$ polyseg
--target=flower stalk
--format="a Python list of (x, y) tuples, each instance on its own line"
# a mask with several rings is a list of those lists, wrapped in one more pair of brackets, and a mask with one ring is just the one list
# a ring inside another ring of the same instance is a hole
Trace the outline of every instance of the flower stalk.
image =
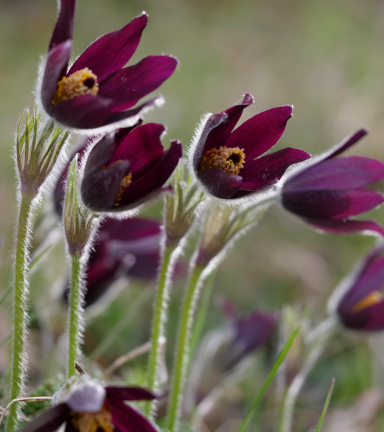
[(205, 268), (199, 265), (193, 263), (190, 270), (190, 275), (183, 304), (176, 349), (172, 383), (170, 394), (170, 398), (168, 414), (168, 422), (167, 427), (169, 431), (176, 431), (178, 427), (180, 413), (186, 373), (189, 360), (189, 353), (191, 329), (200, 292), (204, 284), (208, 272), (204, 272)]
[[(63, 133), (61, 129), (55, 128), (52, 122), (42, 124), (36, 107), (35, 114), (30, 119), (28, 109), (23, 113), (19, 122), (16, 138), (15, 148), (16, 164), (19, 177), (19, 195), (20, 203), (16, 234), (13, 315), (13, 330), (11, 358), (11, 389), (10, 394), (11, 400), (18, 399), (22, 396), (23, 381), (26, 370), (26, 358), (24, 350), (27, 321), (27, 300), (28, 288), (27, 273), (29, 261), (29, 255), (30, 239), (34, 214), (40, 199), (44, 184), (54, 168), (62, 150), (67, 144), (68, 133)], [(18, 414), (20, 410), (20, 404), (14, 404), (10, 407), (7, 425), (7, 432), (14, 432), (18, 423)], [(24, 131), (21, 135), (22, 122), (25, 121)]]
[[(11, 400), (18, 399), (22, 395), (23, 381), (26, 366), (25, 361), (24, 344), (27, 322), (27, 268), (29, 255), (28, 251), (30, 232), (31, 234), (32, 208), (32, 204), (33, 198), (28, 195), (22, 195), (18, 219), (16, 245), (15, 274), (14, 286), (13, 317), (13, 333), (12, 348), (11, 371), (11, 389), (10, 396)], [(7, 424), (7, 432), (13, 432), (16, 428), (18, 423), (17, 419), (20, 408), (20, 404), (12, 404), (9, 409), (9, 414)]]
[[(151, 348), (148, 366), (148, 378), (147, 385), (150, 390), (157, 390), (158, 386), (158, 376), (161, 359), (161, 341), (164, 331), (167, 315), (167, 303), (174, 273), (175, 266), (180, 255), (186, 244), (187, 235), (195, 221), (196, 211), (198, 207), (203, 200), (203, 194), (197, 187), (196, 183), (192, 181), (191, 176), (187, 177), (185, 171), (185, 164), (182, 162), (176, 171), (171, 183), (174, 192), (165, 196), (164, 215), (164, 230), (163, 235), (162, 258), (159, 272), (157, 289), (154, 307), (154, 316), (152, 326)], [(153, 415), (156, 401), (153, 401), (146, 404), (145, 410), (147, 415)]]
[[(161, 353), (160, 347), (166, 319), (166, 314), (169, 284), (172, 278), (174, 266), (178, 256), (177, 248), (174, 246), (165, 246), (164, 249), (159, 272), (157, 289), (156, 294), (152, 327), (151, 348), (148, 365), (148, 374), (147, 387), (152, 390), (156, 390), (158, 383), (159, 357)], [(151, 415), (151, 411), (153, 411), (153, 403), (147, 403), (145, 409), (146, 415)]]
[(79, 349), (80, 337), (80, 330), (81, 318), (80, 318), (82, 311), (81, 301), (82, 269), (81, 255), (71, 255), (71, 288), (69, 312), (68, 357), (67, 373), (69, 378), (76, 375), (75, 363), (77, 362)]
[(63, 215), (63, 222), (67, 244), (68, 251), (71, 261), (71, 285), (68, 318), (68, 355), (67, 378), (77, 375), (75, 365), (78, 361), (82, 336), (83, 308), (82, 304), (84, 295), (83, 290), (83, 284), (85, 268), (85, 264), (88, 259), (90, 246), (93, 238), (98, 226), (98, 217), (80, 206), (78, 187), (79, 185), (79, 174), (77, 168), (77, 162), (78, 158), (77, 154), (69, 166), (67, 178), (66, 192)]

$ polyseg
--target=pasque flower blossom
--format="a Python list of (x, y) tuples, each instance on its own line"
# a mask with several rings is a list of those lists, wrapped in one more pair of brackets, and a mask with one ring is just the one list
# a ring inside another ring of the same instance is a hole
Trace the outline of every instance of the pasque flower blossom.
[(384, 178), (384, 164), (377, 160), (365, 157), (352, 156), (336, 158), (368, 133), (365, 129), (361, 129), (330, 151), (316, 158), (307, 165), (300, 166), (295, 172), (289, 173), (281, 188), (281, 202), (285, 209), (299, 216), (314, 227), (333, 233), (349, 233), (359, 231), (369, 231), (384, 235), (384, 228), (374, 221), (367, 221), (350, 219), (350, 217), (367, 211), (376, 207), (384, 202), (384, 195), (375, 190), (363, 188)]
[(133, 108), (140, 99), (156, 89), (173, 73), (177, 65), (177, 59), (164, 55), (146, 57), (134, 66), (124, 67), (134, 53), (140, 41), (142, 33), (149, 19), (145, 13), (134, 19), (120, 30), (102, 36), (87, 48), (70, 67), (68, 67), (72, 49), (73, 32), (76, 4), (76, 0), (61, 0), (58, 18), (51, 39), (45, 66), (39, 84), (39, 94), (42, 105), (47, 114), (63, 126), (72, 129), (100, 132), (102, 130), (112, 130), (117, 127), (133, 125), (141, 114), (152, 106), (163, 102), (162, 97), (153, 99)]
[(235, 314), (232, 315), (231, 320), (231, 327), (233, 334), (233, 338), (224, 356), (224, 360), (228, 368), (232, 367), (249, 354), (265, 345), (270, 341), (274, 331), (275, 331), (278, 321), (275, 314), (259, 310), (254, 310), (249, 314), (240, 317)]
[(165, 130), (163, 125), (152, 123), (133, 128), (126, 128), (107, 135), (94, 145), (85, 162), (84, 175), (81, 185), (81, 195), (84, 205), (95, 212), (106, 212), (111, 213), (134, 209), (151, 199), (157, 196), (163, 191), (162, 187), (176, 167), (182, 155), (182, 147), (180, 142), (172, 141), (169, 149), (164, 152), (160, 139)]
[(125, 403), (123, 401), (153, 400), (156, 395), (140, 387), (104, 387), (88, 378), (87, 382), (79, 383), (69, 390), (63, 397), (57, 393), (53, 398), (54, 406), (46, 411), (26, 426), (21, 432), (53, 432), (65, 423), (67, 432), (92, 432), (96, 431), (109, 432), (115, 431), (120, 432), (156, 432), (157, 428), (138, 411)]
[(84, 307), (89, 306), (98, 300), (118, 278), (123, 276), (147, 279), (153, 279), (156, 275), (160, 259), (160, 239), (161, 227), (160, 223), (154, 220), (141, 218), (134, 218), (119, 220), (109, 218), (102, 222), (96, 237), (94, 246), (89, 258), (85, 279), (86, 288), (84, 298)]
[(232, 107), (221, 113), (208, 115), (196, 135), (191, 151), (191, 168), (200, 183), (208, 193), (218, 198), (227, 199), (241, 198), (272, 186), (280, 179), (289, 166), (310, 158), (309, 154), (299, 149), (287, 148), (262, 156), (266, 152), (274, 146), (284, 132), (287, 122), (292, 115), (292, 106), (285, 106), (271, 109), (255, 115), (233, 131), (244, 109), (253, 103), (252, 95), (247, 94), (239, 104)]
[(340, 285), (331, 298), (329, 304), (330, 313), (337, 315), (342, 325), (353, 330), (366, 331), (384, 330), (384, 254), (384, 247), (382, 243), (372, 251), (352, 273)]

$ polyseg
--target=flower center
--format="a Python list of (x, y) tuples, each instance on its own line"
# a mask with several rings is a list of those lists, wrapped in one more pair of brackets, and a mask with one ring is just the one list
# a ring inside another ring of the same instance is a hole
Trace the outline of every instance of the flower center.
[(379, 291), (373, 291), (357, 303), (352, 307), (352, 312), (355, 313), (359, 312), (382, 301), (384, 297), (382, 293)]
[(96, 432), (100, 429), (105, 432), (113, 432), (114, 428), (112, 421), (112, 415), (107, 409), (103, 407), (98, 413), (81, 413), (71, 412), (72, 422), (76, 430), (80, 432)]
[(99, 90), (99, 85), (97, 82), (97, 77), (89, 68), (85, 68), (72, 74), (68, 77), (63, 77), (62, 80), (57, 83), (56, 91), (53, 98), (52, 103), (53, 104), (59, 103), (79, 96), (87, 94), (91, 94), (95, 96)]
[(205, 152), (202, 158), (200, 169), (214, 168), (218, 168), (222, 170), (231, 174), (238, 175), (240, 171), (244, 166), (245, 156), (244, 149), (240, 149), (239, 147), (233, 148), (229, 148), (221, 146), (219, 149), (214, 148)]
[[(120, 205), (121, 197), (126, 188), (127, 188), (132, 181), (132, 176), (131, 172), (127, 172), (129, 173), (121, 180), (120, 185), (115, 204), (113, 205), (116, 206), (116, 207)], [(113, 166), (117, 165), (123, 161), (121, 160), (119, 160), (117, 161), (108, 166)], [(99, 169), (104, 169), (107, 167), (104, 165)]]

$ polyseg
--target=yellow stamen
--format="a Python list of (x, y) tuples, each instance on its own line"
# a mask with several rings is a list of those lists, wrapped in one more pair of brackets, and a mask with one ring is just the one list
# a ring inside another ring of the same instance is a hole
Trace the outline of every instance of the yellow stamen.
[(79, 413), (71, 412), (72, 422), (76, 430), (80, 432), (95, 432), (99, 429), (105, 432), (113, 432), (114, 428), (112, 421), (112, 415), (107, 409), (103, 407), (100, 412), (96, 413)]
[(208, 151), (203, 155), (200, 167), (200, 169), (214, 168), (218, 168), (222, 170), (231, 174), (238, 175), (240, 171), (244, 166), (243, 164), (245, 159), (244, 149), (240, 149), (239, 147), (233, 148), (229, 148), (221, 146), (219, 149), (214, 148)]
[(352, 312), (356, 313), (361, 311), (380, 302), (384, 297), (382, 293), (378, 291), (373, 291), (357, 303), (352, 307)]
[(85, 68), (72, 74), (68, 77), (61, 78), (63, 79), (57, 83), (56, 91), (52, 100), (52, 104), (60, 103), (60, 102), (75, 98), (82, 95), (89, 94), (96, 95), (99, 90), (99, 85), (97, 82), (97, 77), (89, 68)]
[(120, 204), (122, 194), (132, 181), (131, 178), (132, 178), (132, 174), (130, 172), (121, 180), (120, 185), (120, 187), (115, 204), (113, 205), (117, 206), (121, 205)]

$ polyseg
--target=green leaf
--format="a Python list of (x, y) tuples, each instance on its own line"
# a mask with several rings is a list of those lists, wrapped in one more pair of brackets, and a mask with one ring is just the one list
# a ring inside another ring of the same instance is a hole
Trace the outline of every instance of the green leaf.
[(317, 425), (315, 432), (320, 432), (321, 430), (322, 425), (328, 408), (332, 394), (335, 382), (335, 378), (333, 378), (331, 385), (323, 410), (321, 417)]
[(254, 413), (259, 403), (265, 392), (273, 380), (279, 368), (283, 362), (291, 347), (299, 331), (299, 325), (292, 333), (287, 342), (281, 351), (276, 360), (264, 384), (259, 392), (253, 401), (238, 431), (239, 432), (244, 432)]

